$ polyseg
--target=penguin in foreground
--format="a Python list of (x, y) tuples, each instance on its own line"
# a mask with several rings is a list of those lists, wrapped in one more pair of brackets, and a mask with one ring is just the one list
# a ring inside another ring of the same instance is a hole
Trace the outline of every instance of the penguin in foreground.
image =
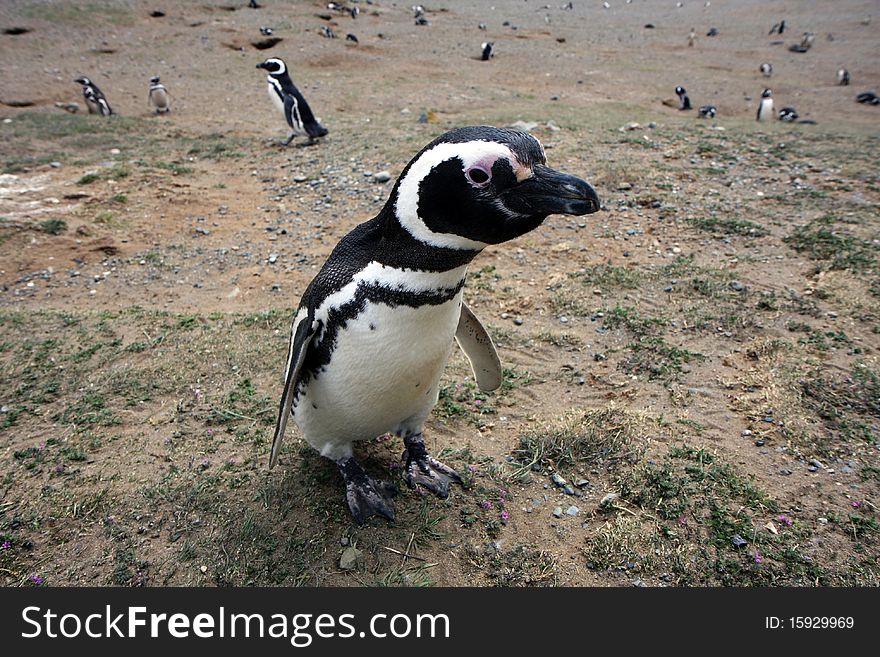
[(161, 84), (159, 76), (154, 76), (150, 78), (150, 83), (148, 95), (148, 101), (155, 109), (157, 113), (165, 113), (170, 111), (170, 103), (168, 91), (165, 86)]
[(267, 70), (268, 92), (273, 102), (283, 114), (288, 125), (292, 131), (289, 137), (281, 143), (286, 146), (297, 136), (304, 133), (308, 135), (310, 144), (316, 139), (327, 135), (328, 131), (314, 115), (308, 104), (289, 76), (285, 62), (279, 58), (269, 58), (255, 67)]
[(773, 118), (773, 106), (772, 91), (769, 89), (764, 89), (761, 96), (761, 100), (757, 111), (756, 120), (759, 121), (769, 120)]
[(481, 44), (481, 61), (487, 61), (492, 58), (494, 54), (493, 52), (494, 42), (485, 42)]
[(103, 116), (109, 116), (114, 113), (104, 95), (98, 87), (88, 78), (84, 76), (73, 80), (82, 86), (82, 92), (90, 114), (99, 114)]
[(691, 109), (691, 103), (686, 91), (683, 87), (679, 86), (675, 88), (675, 92), (679, 99), (679, 110), (687, 110)]
[(470, 360), (477, 383), (484, 390), (496, 390), (502, 382), (502, 366), (488, 332), (461, 298), (468, 264), (488, 245), (506, 242), (537, 228), (551, 214), (583, 215), (599, 211), (599, 200), (593, 188), (581, 179), (546, 167), (543, 146), (528, 133), (482, 126), (453, 129), (431, 142), (405, 167), (380, 213), (343, 237), (305, 291), (292, 324), (284, 387), (268, 466), (276, 464), (287, 423), (292, 417), (311, 446), (336, 463), (343, 479), (347, 503), (355, 520), (361, 524), (374, 515), (394, 521), (393, 484), (372, 479), (353, 455), (353, 443), (393, 432), (404, 440), (403, 477), (411, 488), (428, 489), (442, 498), (448, 497), (449, 483), (462, 483), (458, 473), (429, 455), (423, 437), (424, 424), (439, 395), (439, 381), (455, 339)]

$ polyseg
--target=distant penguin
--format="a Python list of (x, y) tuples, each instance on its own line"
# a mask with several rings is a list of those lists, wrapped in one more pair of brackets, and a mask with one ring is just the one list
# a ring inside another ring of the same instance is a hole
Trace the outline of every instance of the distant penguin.
[(842, 67), (838, 70), (837, 74), (838, 84), (842, 86), (848, 86), (850, 83), (850, 77), (849, 73), (847, 69)]
[(679, 86), (675, 87), (675, 92), (679, 99), (679, 110), (691, 110), (691, 103), (686, 91), (683, 87)]
[(494, 44), (493, 42), (485, 42), (481, 44), (481, 61), (487, 61), (494, 56), (493, 48)]
[(330, 38), (336, 38), (335, 34), (331, 27), (327, 26), (323, 26), (321, 29), (321, 33), (323, 37)]
[(268, 88), (269, 95), (275, 105), (283, 114), (287, 123), (292, 131), (287, 140), (281, 143), (288, 145), (297, 135), (305, 133), (309, 138), (309, 143), (328, 134), (327, 130), (314, 115), (308, 104), (289, 76), (287, 67), (284, 61), (279, 58), (269, 58), (255, 67), (267, 70)]
[(713, 105), (702, 105), (698, 110), (698, 114), (699, 118), (715, 118), (717, 112), (717, 108)]
[(256, 0), (249, 0), (249, 8), (256, 9), (262, 8), (261, 7), (260, 3), (259, 5)]
[(688, 35), (688, 45), (689, 47), (693, 47), (695, 43), (696, 37), (696, 33), (694, 29), (692, 28)]
[(775, 22), (768, 33), (768, 35), (771, 35), (777, 33), (779, 29), (780, 24)]
[(717, 28), (713, 27), (707, 32), (707, 37), (712, 37), (717, 36), (719, 32), (718, 32)]
[(349, 11), (350, 14), (352, 19), (356, 19), (358, 16), (360, 12), (359, 8), (355, 6), (350, 8)]
[(800, 44), (794, 44), (789, 47), (789, 50), (793, 52), (806, 53), (811, 47), (813, 43), (814, 39), (814, 34), (811, 32), (805, 32), (802, 37)]
[(271, 36), (274, 32), (274, 31), (271, 27), (265, 26), (261, 26), (259, 29), (261, 34), (264, 36)]
[(784, 18), (780, 23), (779, 26), (778, 33), (781, 34), (784, 32), (786, 25)]
[(73, 80), (82, 86), (82, 92), (90, 114), (99, 114), (103, 116), (110, 116), (114, 113), (104, 95), (98, 87), (88, 78), (83, 76)]
[(858, 94), (856, 98), (856, 102), (864, 104), (876, 105), (880, 104), (880, 98), (875, 92), (866, 91)]
[(478, 25), (478, 29), (483, 31), (487, 30), (487, 24), (485, 23), (479, 23)]
[(428, 25), (427, 17), (426, 19), (425, 14), (425, 8), (421, 5), (413, 5), (412, 8), (415, 24), (421, 26)]
[(352, 33), (347, 33), (345, 38), (346, 40), (354, 43), (357, 44), (359, 43), (357, 36)]
[(773, 107), (772, 90), (765, 88), (762, 93), (761, 98), (756, 117), (757, 121), (763, 121), (773, 119)]
[(165, 86), (161, 84), (159, 76), (154, 76), (150, 78), (150, 84), (148, 94), (148, 102), (154, 107), (157, 114), (162, 113), (166, 113), (170, 111), (170, 103), (168, 91)]
[(759, 69), (762, 75), (767, 78), (771, 77), (773, 72), (773, 66), (769, 63), (765, 62), (760, 65)]
[(799, 116), (795, 108), (791, 107), (784, 107), (779, 110), (778, 115), (779, 120), (785, 122), (794, 122), (798, 120)]

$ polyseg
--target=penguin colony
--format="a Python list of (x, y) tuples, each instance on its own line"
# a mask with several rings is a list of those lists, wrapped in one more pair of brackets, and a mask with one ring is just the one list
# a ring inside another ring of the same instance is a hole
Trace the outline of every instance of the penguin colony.
[[(598, 195), (586, 181), (547, 167), (543, 146), (530, 134), (484, 126), (453, 129), (426, 145), (404, 168), (380, 213), (342, 238), (304, 292), (292, 323), (283, 391), (269, 461), (270, 468), (277, 464), (285, 431), (292, 418), (310, 445), (337, 465), (344, 483), (346, 503), (358, 524), (376, 515), (394, 521), (393, 484), (371, 478), (353, 455), (353, 443), (391, 432), (403, 440), (404, 479), (411, 488), (427, 490), (445, 499), (452, 483), (462, 483), (458, 473), (429, 454), (423, 436), (425, 421), (438, 400), (440, 378), (455, 341), (468, 357), (479, 387), (490, 392), (501, 384), (501, 363), (489, 334), (462, 299), (467, 266), (488, 245), (504, 243), (539, 227), (550, 214), (583, 215), (599, 211)], [(292, 131), (283, 145), (304, 134), (311, 143), (329, 134), (292, 80), (286, 61), (272, 56), (256, 66), (266, 71), (268, 94)], [(784, 107), (775, 114), (772, 91), (764, 88), (757, 111), (757, 121), (803, 122), (794, 107)], [(102, 91), (87, 77), (77, 78), (90, 113), (109, 117), (114, 113)], [(157, 114), (170, 112), (170, 94), (157, 75), (150, 79), (148, 102)], [(326, 7), (357, 20), (360, 9), (330, 2)], [(790, 50), (806, 53), (814, 43), (813, 33), (807, 32)], [(680, 111), (693, 108), (686, 89), (675, 87)], [(708, 103), (697, 108), (699, 118), (716, 118), (717, 106)], [(428, 25), (424, 6), (411, 7), (416, 25)], [(878, 105), (880, 98), (873, 91), (858, 94), (857, 102)], [(480, 44), (482, 61), (494, 57), (493, 41)], [(845, 67), (837, 71), (838, 85), (849, 85), (851, 76)], [(763, 77), (772, 77), (773, 66), (767, 61), (758, 68)], [(785, 20), (773, 25), (769, 34), (785, 32)], [(320, 33), (327, 38), (337, 37), (328, 25)], [(692, 27), (687, 45), (695, 44), (696, 32)], [(272, 27), (259, 28), (264, 37), (273, 34)], [(349, 32), (346, 40), (357, 44), (358, 38)], [(718, 29), (712, 27), (706, 36), (718, 36)], [(248, 6), (261, 8), (254, 0)]]
[(403, 438), (404, 478), (410, 487), (425, 489), (445, 499), (451, 483), (462, 483), (459, 474), (427, 453), (423, 435), (425, 421), (438, 399), (440, 378), (455, 339), (469, 359), (479, 386), (490, 391), (501, 385), (501, 364), (488, 333), (461, 298), (468, 264), (487, 246), (508, 241), (535, 229), (551, 214), (583, 215), (599, 210), (598, 196), (587, 182), (547, 167), (542, 145), (528, 133), (478, 126), (452, 130), (432, 141), (404, 168), (380, 214), (344, 236), (305, 291), (292, 325), (285, 381), (269, 463), (275, 465), (287, 423), (292, 417), (310, 445), (337, 465), (344, 481), (347, 504), (358, 524), (375, 515), (393, 520), (392, 485), (371, 479), (353, 455), (352, 443), (391, 433)]

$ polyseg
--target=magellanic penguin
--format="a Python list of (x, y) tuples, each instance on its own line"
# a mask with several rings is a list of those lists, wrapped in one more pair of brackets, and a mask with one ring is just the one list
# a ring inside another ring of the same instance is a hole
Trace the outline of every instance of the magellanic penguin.
[(427, 489), (445, 499), (451, 482), (461, 483), (460, 475), (428, 454), (423, 437), (424, 423), (438, 399), (440, 377), (456, 340), (470, 360), (476, 381), (483, 390), (496, 390), (502, 382), (502, 365), (487, 331), (461, 298), (468, 264), (487, 246), (509, 241), (538, 227), (551, 214), (585, 215), (599, 210), (599, 199), (588, 182), (546, 167), (543, 146), (528, 133), (474, 125), (449, 131), (424, 147), (404, 169), (380, 213), (342, 238), (304, 293), (292, 324), (284, 386), (269, 464), (275, 466), (288, 420), (292, 417), (311, 446), (336, 463), (344, 481), (347, 504), (358, 524), (375, 515), (393, 520), (392, 485), (372, 479), (353, 456), (353, 443), (392, 433), (403, 438), (403, 476), (410, 487)]
[(109, 116), (114, 113), (104, 95), (98, 87), (88, 78), (84, 76), (73, 80), (82, 86), (82, 92), (90, 114), (99, 114), (103, 116)]
[(769, 120), (773, 118), (773, 106), (772, 91), (765, 88), (762, 93), (760, 103), (757, 112), (756, 119), (759, 121)]
[(316, 139), (327, 135), (328, 131), (313, 114), (311, 109), (306, 101), (291, 79), (284, 61), (279, 58), (269, 58), (255, 67), (267, 70), (268, 88), (268, 93), (273, 102), (283, 114), (292, 131), (287, 140), (281, 143), (288, 145), (298, 135), (304, 133), (308, 135), (310, 144)]
[(767, 78), (771, 77), (773, 72), (773, 68), (771, 64), (767, 62), (765, 62), (760, 65), (759, 69), (762, 75)]
[(837, 73), (838, 84), (842, 86), (848, 86), (850, 83), (850, 77), (849, 73), (847, 69), (841, 66)]
[(493, 50), (494, 44), (493, 42), (485, 42), (481, 44), (481, 61), (487, 61), (494, 56)]
[(154, 76), (150, 78), (150, 83), (148, 95), (148, 101), (155, 109), (156, 113), (165, 113), (170, 111), (170, 103), (169, 94), (165, 86), (161, 84), (159, 76)]
[(692, 28), (688, 35), (688, 45), (689, 47), (693, 47), (695, 43), (696, 37), (696, 33), (694, 28)]
[(778, 115), (779, 120), (785, 122), (794, 122), (798, 120), (799, 116), (795, 108), (791, 107), (784, 107), (779, 110)]
[(691, 109), (691, 105), (690, 100), (685, 89), (680, 86), (675, 87), (675, 92), (679, 99), (679, 110), (687, 110)]
[(710, 104), (701, 106), (698, 110), (698, 114), (699, 118), (715, 118), (717, 111), (716, 106)]

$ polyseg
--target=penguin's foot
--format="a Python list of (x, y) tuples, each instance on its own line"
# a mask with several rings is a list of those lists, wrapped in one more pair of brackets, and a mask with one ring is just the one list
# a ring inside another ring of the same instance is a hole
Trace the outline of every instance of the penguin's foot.
[(381, 516), (390, 521), (395, 521), (395, 510), (390, 498), (397, 492), (396, 487), (388, 482), (374, 480), (368, 476), (362, 466), (351, 456), (336, 462), (343, 477), (346, 489), (346, 499), (351, 512), (356, 522), (361, 525), (369, 518), (373, 516)]
[(425, 488), (433, 492), (439, 497), (444, 499), (448, 497), (450, 482), (463, 484), (462, 480), (456, 471), (430, 456), (425, 448), (422, 434), (418, 433), (404, 438), (406, 448), (402, 457), (405, 461), (405, 478), (409, 486), (414, 489)]
[(280, 142), (282, 146), (288, 146), (296, 136), (296, 133), (292, 133), (287, 139)]

